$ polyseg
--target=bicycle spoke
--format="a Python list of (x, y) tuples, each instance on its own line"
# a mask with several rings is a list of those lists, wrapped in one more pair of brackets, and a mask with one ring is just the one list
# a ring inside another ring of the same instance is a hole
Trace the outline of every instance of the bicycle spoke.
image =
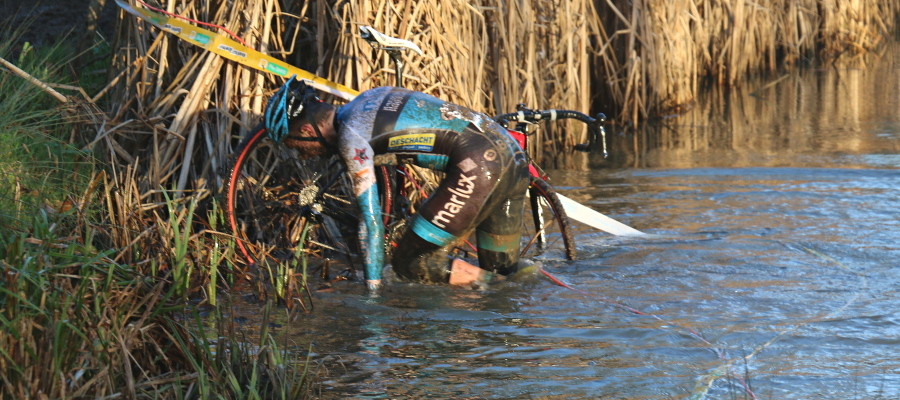
[[(325, 257), (327, 252), (339, 253), (346, 256), (353, 266), (353, 256), (351, 251), (343, 242), (342, 238), (356, 230), (358, 222), (349, 190), (349, 182), (342, 178), (341, 164), (335, 160), (300, 160), (295, 154), (277, 146), (258, 146), (260, 133), (258, 131), (243, 143), (229, 177), (227, 195), (229, 222), (237, 237), (247, 237), (246, 241), (239, 241), (239, 246), (250, 264), (266, 260), (281, 262), (290, 261), (295, 255), (298, 245), (302, 246), (304, 255), (316, 257)], [(311, 222), (314, 226), (303, 236), (304, 231)], [(317, 221), (313, 222), (309, 217), (314, 217)]]

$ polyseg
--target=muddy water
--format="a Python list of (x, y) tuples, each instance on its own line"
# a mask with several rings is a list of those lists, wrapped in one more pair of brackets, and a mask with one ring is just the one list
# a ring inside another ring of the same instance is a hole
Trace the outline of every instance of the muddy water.
[(305, 351), (311, 342), (314, 358), (321, 361), (321, 398), (618, 398), (629, 399), (690, 398), (846, 399), (900, 398), (900, 161), (900, 58), (887, 52), (883, 60), (864, 69), (813, 70), (747, 85), (729, 94), (709, 94), (689, 114), (664, 120), (665, 125), (637, 133), (622, 132), (612, 137), (613, 159), (590, 159), (588, 171), (550, 171), (560, 191), (621, 221), (653, 235), (637, 238), (621, 238), (578, 227), (579, 261), (566, 263), (551, 255), (542, 261), (546, 269), (585, 294), (562, 288), (539, 276), (477, 292), (407, 284), (392, 284), (380, 299), (366, 298), (355, 285), (316, 295), (316, 312), (293, 322), (281, 321), (278, 330)]

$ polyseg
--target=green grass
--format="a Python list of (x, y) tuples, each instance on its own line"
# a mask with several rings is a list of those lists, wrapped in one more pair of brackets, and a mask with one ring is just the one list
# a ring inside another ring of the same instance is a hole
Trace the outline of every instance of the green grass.
[[(11, 73), (3, 72), (0, 76), (0, 229), (22, 231), (29, 216), (43, 209), (54, 212), (68, 206), (66, 201), (78, 195), (77, 189), (85, 184), (92, 173), (92, 165), (87, 154), (79, 150), (68, 142), (68, 134), (73, 127), (65, 121), (63, 109), (57, 100), (22, 78)], [(8, 47), (14, 40), (0, 41), (0, 56), (44, 82), (65, 82), (61, 67), (68, 56), (62, 44), (44, 49), (36, 49), (26, 44), (21, 50)], [(8, 35), (13, 38), (17, 35), (15, 31)]]
[[(233, 284), (234, 240), (215, 232), (224, 214), (214, 204), (205, 215), (198, 212), (196, 198), (169, 199), (164, 207), (143, 213), (140, 194), (125, 195), (134, 184), (129, 178), (107, 173), (88, 153), (78, 150), (84, 127), (70, 108), (61, 108), (59, 102), (19, 76), (0, 70), (0, 372), (0, 399), (29, 398), (103, 398), (208, 399), (287, 399), (304, 398), (311, 385), (310, 360), (294, 349), (279, 346), (268, 330), (268, 317), (257, 327), (260, 343), (249, 343), (234, 322), (221, 316), (234, 314), (220, 305), (210, 317), (199, 318), (194, 303), (217, 304), (219, 286)], [(45, 83), (71, 83), (62, 66), (72, 57), (63, 43), (44, 49), (10, 49), (11, 40), (0, 40), (0, 55)], [(12, 37), (18, 33), (5, 30), (0, 37)], [(273, 304), (263, 306), (266, 317)]]
[[(168, 275), (160, 279), (145, 274), (138, 268), (113, 262), (114, 250), (98, 251), (84, 244), (85, 238), (60, 232), (61, 225), (47, 214), (39, 212), (30, 223), (33, 231), (0, 238), (0, 367), (5, 373), (0, 376), (0, 398), (42, 398), (41, 393), (53, 398), (121, 396), (128, 398), (204, 398), (240, 399), (303, 398), (310, 386), (309, 360), (287, 348), (281, 349), (267, 329), (270, 304), (263, 306), (264, 317), (259, 328), (261, 343), (248, 343), (233, 322), (223, 317), (219, 308), (212, 318), (201, 320), (194, 308), (186, 307), (178, 285), (172, 285)], [(203, 328), (212, 319), (217, 332), (206, 332)]]

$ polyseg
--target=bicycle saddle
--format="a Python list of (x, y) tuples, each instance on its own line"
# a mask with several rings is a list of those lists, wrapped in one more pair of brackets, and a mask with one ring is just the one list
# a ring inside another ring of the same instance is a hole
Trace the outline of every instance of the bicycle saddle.
[(394, 49), (398, 50), (403, 49), (411, 49), (419, 55), (424, 55), (423, 51), (415, 44), (408, 40), (391, 37), (379, 32), (370, 26), (360, 26), (361, 37), (369, 42), (371, 45), (376, 46), (376, 44), (381, 47), (387, 49)]

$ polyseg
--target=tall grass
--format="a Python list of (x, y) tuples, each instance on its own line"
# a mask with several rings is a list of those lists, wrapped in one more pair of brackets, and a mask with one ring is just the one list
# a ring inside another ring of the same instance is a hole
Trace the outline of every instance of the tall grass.
[[(322, 72), (330, 79), (361, 90), (394, 83), (394, 72), (385, 53), (373, 50), (353, 33), (362, 25), (370, 25), (389, 35), (409, 39), (425, 50), (425, 56), (407, 55), (406, 86), (492, 115), (514, 111), (519, 102), (533, 108), (573, 109), (591, 112), (591, 56), (593, 43), (601, 42), (595, 29), (595, 10), (590, 0), (532, 0), (509, 2), (490, 0), (471, 2), (427, 0), (413, 2), (369, 1), (352, 1), (343, 6), (340, 13), (328, 13), (318, 22), (317, 49), (325, 67)], [(565, 123), (561, 129), (551, 125), (539, 131), (531, 142), (530, 153), (538, 160), (571, 151), (572, 146), (584, 140), (582, 124)]]
[(900, 3), (888, 0), (797, 0), (765, 0), (753, 2), (730, 0), (607, 0), (599, 2), (598, 10), (604, 37), (609, 37), (608, 43), (598, 52), (601, 68), (597, 87), (605, 91), (610, 104), (615, 105), (621, 119), (636, 122), (647, 117), (682, 111), (691, 107), (704, 78), (719, 85), (736, 86), (750, 75), (792, 66), (817, 62), (844, 64), (855, 62), (858, 56), (874, 49), (890, 37), (900, 15)]
[[(71, 198), (75, 193), (75, 188), (87, 181), (92, 171), (88, 156), (70, 143), (70, 133), (74, 126), (66, 121), (63, 108), (58, 106), (58, 102), (33, 85), (14, 75), (3, 73), (0, 77), (0, 229), (21, 230), (25, 228), (29, 217), (41, 210), (55, 212), (71, 207)], [(0, 57), (15, 60), (39, 79), (60, 79), (59, 64), (53, 63), (64, 51), (58, 46), (42, 49), (36, 49), (27, 44), (21, 49), (11, 49), (12, 38), (0, 42)], [(12, 31), (12, 36), (22, 32)]]
[[(647, 125), (635, 132), (635, 142), (620, 140), (613, 142), (612, 155), (626, 157), (613, 162), (637, 168), (688, 168), (700, 165), (746, 166), (778, 166), (791, 165), (803, 154), (842, 154), (847, 155), (889, 153), (900, 152), (900, 143), (889, 137), (872, 136), (871, 132), (879, 129), (872, 121), (895, 121), (898, 115), (897, 100), (900, 96), (900, 85), (884, 85), (885, 81), (900, 81), (900, 43), (893, 43), (885, 51), (860, 58), (859, 62), (867, 62), (866, 67), (831, 70), (806, 70), (773, 78), (752, 80), (729, 90), (718, 89), (705, 92), (692, 109), (679, 116), (658, 124)], [(812, 160), (803, 159), (806, 166), (817, 166)]]
[(204, 323), (192, 323), (196, 317), (178, 296), (181, 288), (147, 274), (140, 266), (124, 265), (114, 261), (115, 250), (98, 251), (90, 246), (90, 229), (81, 229), (85, 236), (61, 236), (60, 224), (45, 213), (38, 213), (31, 222), (32, 232), (0, 237), (0, 359), (0, 398), (159, 398), (163, 399), (208, 398), (240, 399), (301, 398), (308, 389), (312, 374), (308, 370), (309, 361), (287, 347), (281, 350), (267, 330), (268, 318), (263, 318), (260, 343), (247, 343), (231, 321), (216, 314), (216, 332), (203, 332)]
[[(221, 224), (222, 213), (206, 199), (203, 208), (208, 214), (197, 213), (202, 193), (178, 198), (175, 191), (141, 189), (134, 165), (103, 163), (77, 148), (92, 140), (104, 142), (104, 128), (114, 120), (96, 109), (93, 99), (75, 94), (59, 102), (19, 75), (2, 68), (0, 77), (0, 149), (2, 225), (0, 231), (0, 371), (0, 398), (226, 398), (303, 398), (311, 383), (310, 361), (291, 348), (279, 346), (267, 331), (269, 320), (262, 321), (260, 343), (248, 343), (243, 333), (220, 310), (201, 324), (188, 298), (216, 305), (219, 289), (235, 283), (232, 241), (214, 230)], [(59, 73), (71, 56), (63, 45), (38, 52), (6, 48), (7, 41), (0, 41), (0, 55), (38, 80), (56, 87), (72, 78)], [(124, 155), (121, 145), (101, 148)], [(215, 322), (215, 332), (204, 330), (208, 319)]]

